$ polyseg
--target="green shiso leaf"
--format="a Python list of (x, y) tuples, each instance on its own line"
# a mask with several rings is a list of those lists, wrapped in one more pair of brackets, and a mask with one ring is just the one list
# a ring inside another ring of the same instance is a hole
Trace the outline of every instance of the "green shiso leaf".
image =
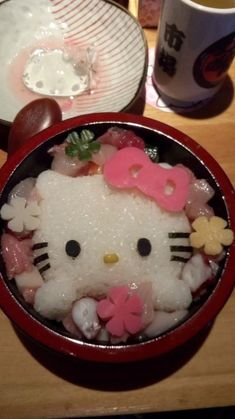
[(66, 140), (67, 144), (65, 148), (65, 152), (68, 156), (72, 157), (76, 157), (80, 160), (89, 160), (93, 157), (92, 156), (93, 153), (97, 153), (100, 149), (101, 145), (99, 142), (95, 141), (94, 140), (95, 135), (92, 131), (85, 129), (81, 131), (80, 135), (76, 132), (71, 132), (68, 136)]
[(79, 153), (79, 159), (82, 160), (90, 160), (92, 157), (92, 153), (90, 151), (86, 150), (81, 150)]
[(76, 157), (78, 153), (77, 148), (74, 147), (73, 144), (69, 144), (68, 146), (67, 144), (65, 151), (68, 156), (72, 157)]
[(99, 151), (100, 147), (100, 143), (96, 142), (92, 142), (89, 147), (90, 151), (94, 152), (94, 153)]
[(76, 144), (79, 142), (79, 136), (77, 132), (73, 132), (69, 134), (66, 141), (70, 143), (75, 145)]
[(95, 137), (93, 132), (85, 129), (83, 130), (82, 130), (80, 135), (81, 141), (82, 142), (87, 143), (91, 142), (94, 138)]

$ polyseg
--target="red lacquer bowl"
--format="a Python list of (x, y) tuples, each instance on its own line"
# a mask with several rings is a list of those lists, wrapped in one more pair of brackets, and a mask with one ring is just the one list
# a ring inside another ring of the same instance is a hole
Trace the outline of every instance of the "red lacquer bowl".
[[(197, 143), (181, 132), (162, 123), (147, 118), (125, 114), (111, 113), (103, 113), (73, 118), (59, 123), (47, 129), (36, 135), (17, 151), (7, 162), (1, 170), (0, 181), (0, 189), (1, 193), (0, 208), (5, 201), (12, 187), (21, 180), (29, 176), (36, 176), (42, 171), (49, 167), (51, 159), (46, 152), (51, 146), (62, 142), (70, 131), (77, 128), (88, 127), (94, 131), (96, 135), (100, 135), (113, 125), (134, 130), (136, 134), (143, 138), (149, 146), (158, 146), (161, 159), (173, 165), (181, 163), (193, 170), (197, 178), (205, 178), (216, 191), (211, 203), (217, 215), (227, 219), (231, 228), (235, 231), (235, 201), (233, 187), (224, 172), (214, 159)], [(235, 253), (235, 243), (228, 250), (225, 258), (221, 263), (220, 269), (216, 279), (203, 298), (192, 306), (189, 311), (189, 316), (178, 326), (155, 338), (139, 343), (134, 344), (108, 345), (76, 340), (55, 323), (42, 318), (25, 303), (15, 287), (14, 282), (7, 280), (3, 261), (1, 259), (0, 296), (0, 306), (15, 325), (37, 342), (61, 353), (81, 359), (106, 362), (126, 362), (154, 357), (165, 353), (181, 345), (189, 340), (211, 322), (220, 311), (231, 294), (235, 281), (235, 269), (234, 265)]]

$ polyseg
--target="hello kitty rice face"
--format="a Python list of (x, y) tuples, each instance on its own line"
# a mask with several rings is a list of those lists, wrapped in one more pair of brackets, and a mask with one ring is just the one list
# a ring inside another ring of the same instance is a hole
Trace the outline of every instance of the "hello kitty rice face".
[[(40, 208), (41, 212), (39, 228), (34, 232), (33, 238), (37, 267), (42, 273), (46, 281), (36, 294), (36, 309), (44, 315), (50, 317), (50, 308), (46, 306), (46, 294), (54, 292), (58, 294), (58, 306), (62, 305), (63, 294), (59, 295), (60, 284), (64, 285), (72, 300), (88, 295), (96, 296), (105, 294), (110, 286), (126, 284), (139, 284), (144, 281), (151, 281), (153, 288), (155, 308), (175, 310), (180, 307), (187, 307), (191, 301), (191, 293), (189, 289), (180, 278), (183, 265), (191, 255), (188, 236), (192, 229), (184, 212), (170, 213), (160, 209), (156, 202), (135, 191), (119, 191), (107, 185), (102, 175), (86, 176), (75, 178), (69, 177), (49, 170), (40, 174), (37, 180), (36, 187), (41, 197)], [(183, 237), (177, 238), (177, 232), (184, 233)]]

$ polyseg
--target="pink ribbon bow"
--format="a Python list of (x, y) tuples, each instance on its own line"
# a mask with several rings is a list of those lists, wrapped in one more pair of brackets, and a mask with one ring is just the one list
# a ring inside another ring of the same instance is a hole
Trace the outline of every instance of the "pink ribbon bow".
[(135, 187), (144, 194), (155, 200), (160, 207), (168, 211), (173, 212), (181, 211), (185, 206), (189, 191), (190, 176), (187, 170), (182, 167), (165, 168), (155, 163), (151, 162), (149, 158), (144, 151), (134, 147), (127, 147), (120, 150), (105, 162), (103, 174), (106, 181), (109, 185), (122, 189), (131, 188)]

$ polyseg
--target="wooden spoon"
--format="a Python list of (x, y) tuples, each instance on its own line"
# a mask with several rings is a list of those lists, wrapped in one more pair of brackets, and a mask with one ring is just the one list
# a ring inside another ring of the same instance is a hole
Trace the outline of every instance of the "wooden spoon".
[(8, 139), (8, 155), (11, 155), (15, 152), (26, 142), (33, 136), (43, 130), (62, 120), (62, 115), (61, 110), (58, 104), (54, 99), (46, 98), (42, 98), (33, 101), (29, 103), (19, 111), (15, 118), (11, 127)]

